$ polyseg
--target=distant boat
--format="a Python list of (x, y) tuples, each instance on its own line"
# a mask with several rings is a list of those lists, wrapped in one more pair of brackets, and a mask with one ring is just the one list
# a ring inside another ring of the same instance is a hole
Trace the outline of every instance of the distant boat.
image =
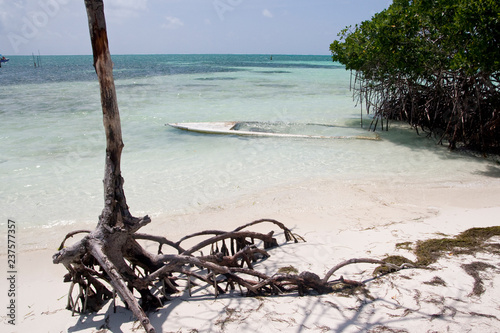
[(5, 57), (0, 54), (0, 66), (1, 68), (1, 64), (9, 61), (10, 59)]
[[(264, 137), (277, 137), (300, 138), (323, 139), (348, 139), (371, 140), (381, 140), (377, 134), (371, 135), (367, 133), (366, 135), (318, 135), (302, 134), (279, 132), (278, 131), (283, 128), (283, 123), (247, 122), (228, 121), (226, 122), (198, 122), (176, 123), (171, 123), (165, 124), (177, 129), (206, 134), (219, 134), (245, 136)], [(302, 124), (302, 127), (307, 126), (314, 126), (337, 127), (332, 125), (318, 124)], [(288, 127), (293, 126), (287, 124)]]

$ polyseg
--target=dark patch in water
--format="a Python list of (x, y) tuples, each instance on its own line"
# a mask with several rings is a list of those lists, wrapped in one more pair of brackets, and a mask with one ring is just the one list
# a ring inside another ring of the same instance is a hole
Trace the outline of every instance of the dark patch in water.
[(292, 72), (288, 71), (284, 71), (277, 70), (273, 71), (255, 71), (255, 73), (268, 74), (287, 74)]
[(256, 86), (265, 87), (282, 88), (292, 88), (297, 86), (298, 85), (284, 84), (256, 84)]
[[(257, 55), (113, 55), (114, 70), (114, 80), (137, 78), (149, 78), (158, 76), (192, 74), (206, 75), (212, 73), (231, 73), (256, 70), (263, 74), (286, 74), (292, 68), (331, 69), (342, 69), (346, 67), (332, 64), (330, 56), (288, 56), (284, 55), (274, 57), (272, 62), (267, 56)], [(55, 82), (68, 82), (97, 81), (97, 76), (92, 65), (92, 56), (85, 56), (43, 56), (43, 66), (34, 70), (31, 56), (11, 56), (8, 65), (2, 68), (2, 85), (29, 84), (35, 84)], [(220, 80), (221, 78), (207, 78), (210, 80)], [(235, 78), (222, 78), (224, 80), (230, 80)]]
[(187, 84), (183, 85), (180, 85), (180, 87), (216, 87), (219, 85), (213, 84)]
[(134, 83), (130, 83), (132, 84), (117, 84), (116, 87), (119, 88), (134, 88), (138, 87), (151, 86), (151, 84), (144, 84), (138, 83), (140, 84)]
[(220, 78), (197, 78), (194, 80), (209, 81), (220, 81), (233, 80), (237, 80), (237, 78), (233, 77), (222, 77)]

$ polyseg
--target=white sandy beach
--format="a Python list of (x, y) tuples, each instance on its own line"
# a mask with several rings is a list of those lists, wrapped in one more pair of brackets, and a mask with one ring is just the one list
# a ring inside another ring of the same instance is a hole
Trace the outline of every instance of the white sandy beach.
[[(208, 229), (230, 230), (248, 222), (262, 218), (278, 219), (306, 239), (307, 243), (289, 244), (270, 250), (271, 258), (259, 263), (256, 268), (271, 275), (281, 267), (292, 265), (300, 271), (311, 271), (323, 276), (333, 266), (346, 259), (367, 257), (379, 259), (394, 254), (415, 258), (408, 250), (396, 249), (395, 244), (455, 235), (469, 228), (499, 225), (500, 211), (500, 179), (494, 175), (478, 175), (465, 182), (428, 183), (408, 180), (394, 181), (387, 179), (334, 182), (317, 180), (269, 190), (203, 209), (194, 214), (154, 220), (142, 231), (163, 235), (175, 241), (187, 233)], [(497, 332), (500, 325), (500, 257), (485, 253), (474, 256), (447, 256), (431, 266), (433, 270), (409, 269), (371, 280), (374, 266), (363, 264), (350, 266), (336, 273), (352, 280), (365, 281), (370, 294), (347, 297), (334, 294), (299, 297), (295, 295), (250, 298), (240, 297), (238, 292), (221, 296), (215, 300), (212, 288), (196, 288), (191, 298), (184, 292), (173, 296), (171, 301), (149, 316), (158, 332), (456, 332)], [(2, 301), (2, 332), (133, 332), (138, 326), (131, 313), (119, 305), (115, 314), (110, 302), (97, 314), (85, 316), (72, 316), (70, 311), (65, 310), (68, 287), (62, 280), (66, 270), (62, 265), (53, 265), (51, 257), (58, 245), (53, 243), (48, 249), (18, 253), (17, 314), (16, 326), (8, 325), (5, 307), (6, 301)], [(460, 265), (473, 262), (485, 262), (493, 266), (480, 274), (486, 290), (481, 297), (471, 296), (474, 280)], [(8, 288), (7, 279), (1, 278), (0, 290), (3, 296)], [(183, 224), (183, 234), (171, 227), (174, 222)], [(62, 238), (66, 231), (52, 230)], [(442, 285), (425, 284), (437, 279)], [(500, 244), (500, 237), (489, 240)], [(6, 264), (6, 256), (1, 256), (0, 260)], [(285, 241), (279, 233), (278, 242)]]

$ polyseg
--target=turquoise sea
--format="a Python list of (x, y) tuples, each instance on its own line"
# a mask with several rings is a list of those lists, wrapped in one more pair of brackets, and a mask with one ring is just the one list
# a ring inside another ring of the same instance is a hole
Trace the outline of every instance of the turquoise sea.
[[(452, 152), (402, 125), (392, 124), (389, 132), (379, 132), (382, 141), (265, 138), (207, 135), (183, 132), (164, 125), (170, 122), (225, 121), (234, 120), (276, 122), (298, 125), (312, 123), (345, 126), (349, 128), (331, 128), (333, 134), (364, 135), (371, 119), (364, 114), (364, 129), (360, 125), (360, 107), (356, 106), (349, 89), (350, 73), (326, 56), (297, 56), (269, 55), (115, 55), (113, 61), (125, 145), (122, 161), (122, 169), (128, 203), (134, 215), (148, 214), (162, 219), (177, 214), (188, 213), (280, 185), (322, 179), (345, 181), (355, 180), (392, 181), (420, 180), (459, 183), (497, 168), (496, 162)], [(9, 218), (15, 220), (21, 229), (50, 230), (59, 225), (83, 226), (95, 223), (103, 205), (102, 183), (104, 159), (104, 137), (98, 85), (90, 56), (41, 56), (41, 67), (34, 68), (32, 56), (13, 56), (0, 70), (0, 227), (5, 226)]]

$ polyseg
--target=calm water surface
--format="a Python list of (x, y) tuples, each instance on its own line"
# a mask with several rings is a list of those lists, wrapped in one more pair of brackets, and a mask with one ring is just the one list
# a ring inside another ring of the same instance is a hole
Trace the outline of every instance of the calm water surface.
[[(348, 129), (331, 127), (331, 134), (365, 135), (365, 129), (360, 128), (360, 111), (353, 101), (349, 89), (350, 74), (342, 67), (331, 62), (329, 56), (273, 56), (272, 62), (268, 55), (131, 55), (113, 57), (115, 78), (121, 115), (125, 147), (122, 160), (122, 169), (129, 206), (135, 215), (165, 216), (191, 211), (270, 187), (313, 179), (337, 179), (341, 181), (365, 179), (423, 179), (427, 181), (456, 182), (470, 179), (498, 168), (497, 164), (484, 160), (452, 153), (402, 126), (394, 126), (390, 131), (379, 133), (382, 141), (261, 138), (204, 135), (184, 132), (165, 126), (169, 122), (225, 121), (232, 120), (278, 122), (300, 126), (310, 123), (344, 126)], [(95, 223), (103, 205), (102, 183), (104, 158), (104, 137), (98, 85), (90, 56), (42, 56), (42, 67), (34, 69), (31, 57), (16, 56), (0, 69), (0, 224), (5, 225), (8, 218), (16, 220), (20, 228), (49, 228), (63, 224)], [(365, 115), (365, 128), (370, 120)]]

